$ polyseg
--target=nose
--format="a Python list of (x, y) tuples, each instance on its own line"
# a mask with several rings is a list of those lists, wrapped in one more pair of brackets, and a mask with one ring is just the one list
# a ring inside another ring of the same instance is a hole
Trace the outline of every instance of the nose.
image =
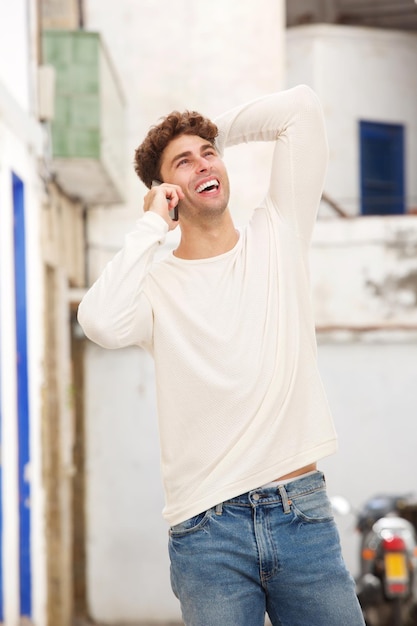
[(197, 164), (197, 169), (199, 172), (203, 172), (209, 169), (209, 162), (204, 156), (200, 156), (198, 159)]

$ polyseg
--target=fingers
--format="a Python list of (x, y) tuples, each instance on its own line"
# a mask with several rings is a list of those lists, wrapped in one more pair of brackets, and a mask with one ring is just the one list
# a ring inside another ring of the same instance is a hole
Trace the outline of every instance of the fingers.
[(181, 186), (165, 183), (154, 185), (146, 195), (144, 199), (144, 203), (143, 207), (145, 212), (150, 211), (157, 213), (168, 223), (170, 229), (175, 228), (178, 222), (172, 220), (169, 214), (169, 211), (173, 210), (184, 196)]
[(179, 186), (174, 186), (174, 188), (171, 186), (166, 188), (165, 197), (168, 202), (168, 211), (172, 210), (176, 206), (177, 206), (179, 202), (184, 196), (184, 194)]

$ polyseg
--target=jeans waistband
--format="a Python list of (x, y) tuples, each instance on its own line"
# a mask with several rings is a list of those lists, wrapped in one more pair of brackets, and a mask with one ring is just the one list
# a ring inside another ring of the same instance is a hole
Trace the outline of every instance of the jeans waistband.
[(282, 501), (285, 509), (291, 499), (325, 487), (325, 479), (324, 475), (321, 471), (317, 471), (306, 476), (301, 476), (296, 480), (292, 481), (287, 484), (283, 483), (265, 487), (260, 487), (230, 499), (223, 503), (224, 505), (231, 504), (254, 506), (254, 504), (268, 504)]

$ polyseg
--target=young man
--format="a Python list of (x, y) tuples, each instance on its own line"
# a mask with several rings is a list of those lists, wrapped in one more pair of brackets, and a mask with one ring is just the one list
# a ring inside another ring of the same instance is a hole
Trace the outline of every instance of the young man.
[[(323, 185), (327, 161), (327, 147), (322, 112), (317, 97), (307, 86), (302, 86), (258, 99), (226, 113), (213, 123), (195, 112), (173, 113), (151, 129), (135, 156), (136, 171), (150, 190), (144, 200), (144, 216), (138, 220), (136, 230), (128, 235), (124, 246), (85, 297), (79, 308), (79, 320), (88, 337), (107, 349), (138, 344), (151, 352), (155, 360), (162, 470), (166, 501), (164, 515), (170, 526), (171, 581), (187, 626), (262, 626), (267, 611), (274, 626), (360, 626), (364, 623), (355, 594), (354, 584), (343, 563), (323, 474), (317, 470), (316, 461), (336, 451), (336, 436), (317, 368), (315, 336), (309, 285), (308, 251)], [(226, 146), (257, 140), (275, 142), (269, 189), (246, 228), (237, 231), (229, 211), (229, 180), (221, 156)], [(179, 247), (159, 263), (153, 263), (154, 254), (169, 229), (181, 228)], [(178, 204), (179, 222), (173, 221), (169, 212)]]

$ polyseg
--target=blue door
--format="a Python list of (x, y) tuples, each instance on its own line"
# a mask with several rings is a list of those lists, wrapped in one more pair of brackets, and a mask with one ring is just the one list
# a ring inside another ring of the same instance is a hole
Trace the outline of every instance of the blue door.
[(404, 157), (404, 126), (395, 124), (388, 124), (360, 121), (360, 172), (361, 194), (361, 214), (366, 215), (380, 215), (401, 214), (405, 212)]
[(31, 585), (31, 543), (30, 486), (28, 472), (30, 458), (29, 437), (30, 422), (29, 417), (28, 368), (27, 349), (27, 312), (26, 289), (26, 255), (24, 183), (13, 173), (12, 177), (14, 220), (14, 263), (15, 285), (16, 331), (16, 351), (17, 359), (16, 366), (17, 388), (18, 438), (18, 449), (19, 453), (18, 466), (19, 501), (19, 543), (20, 553), (19, 557), (20, 577), (20, 616), (31, 617), (32, 608)]
[[(3, 502), (2, 465), (2, 386), (1, 366), (0, 369), (0, 623), (2, 623), (4, 619), (3, 589)], [(1, 284), (0, 286), (0, 300), (1, 298)], [(2, 347), (0, 342), (0, 356)], [(1, 365), (1, 359), (0, 361), (0, 367)]]

